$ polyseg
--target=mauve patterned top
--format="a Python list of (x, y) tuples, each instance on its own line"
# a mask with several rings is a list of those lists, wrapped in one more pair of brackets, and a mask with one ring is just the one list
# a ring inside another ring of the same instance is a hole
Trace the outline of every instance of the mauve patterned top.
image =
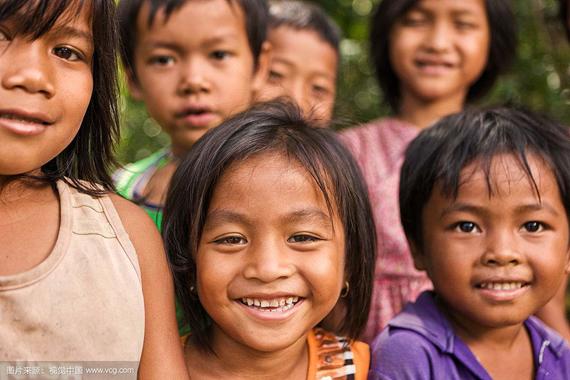
[(367, 184), (375, 222), (378, 241), (377, 256), (372, 303), (368, 322), (361, 340), (369, 343), (387, 325), (388, 321), (401, 311), (406, 303), (414, 300), (424, 290), (431, 288), (431, 283), (425, 273), (415, 270), (412, 259), (400, 221), (398, 195), (399, 187), (400, 169), (403, 162), (406, 147), (417, 135), (420, 130), (410, 124), (390, 118), (373, 121), (366, 125), (342, 131), (340, 137), (353, 154), (361, 169)]

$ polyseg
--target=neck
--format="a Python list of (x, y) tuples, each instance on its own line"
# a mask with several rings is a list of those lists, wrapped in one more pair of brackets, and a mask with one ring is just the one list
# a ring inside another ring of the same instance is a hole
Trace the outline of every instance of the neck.
[(453, 96), (447, 97), (443, 99), (433, 100), (425, 100), (409, 94), (402, 96), (402, 102), (398, 114), (398, 118), (409, 123), (414, 125), (420, 129), (428, 127), (443, 117), (453, 113), (461, 111), (464, 105), (465, 95), (464, 93)]
[[(38, 196), (39, 193), (47, 190), (51, 191), (49, 183), (39, 182), (25, 178), (15, 178), (15, 176), (9, 175), (0, 175), (0, 208), (5, 207), (12, 207), (12, 205), (22, 201), (22, 200)], [(37, 175), (42, 174), (38, 171), (28, 173), (31, 175)]]
[(305, 335), (291, 346), (271, 352), (264, 352), (253, 349), (222, 334), (213, 333), (212, 344), (214, 354), (202, 352), (191, 344), (186, 356), (191, 377), (193, 375), (192, 366), (201, 373), (208, 373), (211, 377), (241, 379), (295, 379), (307, 377), (308, 361), (307, 336)]
[(445, 314), (451, 325), (454, 332), (476, 355), (481, 350), (488, 350), (492, 348), (506, 352), (511, 350), (520, 343), (521, 339), (527, 339), (526, 329), (523, 322), (497, 327), (492, 327), (484, 326), (473, 321), (462, 317), (443, 304), (439, 296), (436, 301), (441, 311)]

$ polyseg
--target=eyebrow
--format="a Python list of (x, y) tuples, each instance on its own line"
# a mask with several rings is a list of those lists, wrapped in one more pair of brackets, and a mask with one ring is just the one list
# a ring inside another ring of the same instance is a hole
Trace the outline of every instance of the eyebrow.
[(307, 221), (318, 223), (328, 228), (332, 228), (332, 221), (330, 216), (317, 208), (308, 208), (294, 211), (285, 216), (283, 220), (285, 224), (290, 224), (298, 222)]
[[(307, 208), (290, 212), (282, 218), (282, 224), (290, 224), (308, 221), (318, 223), (327, 228), (332, 228), (333, 225), (330, 216), (317, 208)], [(232, 211), (225, 209), (216, 209), (209, 213), (206, 218), (206, 222), (204, 226), (204, 230), (212, 228), (225, 223), (234, 223), (244, 225), (248, 227), (253, 227), (253, 221), (246, 216), (238, 212)]]
[(84, 40), (88, 44), (90, 49), (94, 49), (94, 42), (93, 35), (91, 32), (83, 30), (70, 26), (65, 25), (60, 27), (54, 28), (53, 33), (54, 36), (59, 37), (63, 36), (72, 38), (76, 38)]
[(217, 209), (208, 213), (206, 217), (206, 221), (204, 225), (204, 230), (209, 229), (222, 224), (227, 223), (233, 223), (245, 225), (250, 227), (253, 226), (253, 222), (243, 214), (225, 209)]
[[(443, 209), (440, 215), (440, 219), (451, 213), (456, 212), (466, 212), (478, 215), (485, 215), (489, 213), (485, 208), (461, 202), (457, 202)], [(518, 214), (522, 214), (526, 212), (541, 211), (546, 211), (556, 216), (560, 215), (553, 206), (548, 203), (542, 202), (540, 203), (524, 204), (516, 207), (515, 212)]]

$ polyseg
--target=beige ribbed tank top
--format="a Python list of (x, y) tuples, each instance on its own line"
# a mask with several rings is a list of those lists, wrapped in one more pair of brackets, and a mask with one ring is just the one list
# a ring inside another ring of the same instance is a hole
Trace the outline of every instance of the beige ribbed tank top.
[(54, 249), (44, 261), (29, 271), (7, 276), (0, 276), (0, 361), (140, 361), (144, 336), (144, 310), (140, 271), (136, 253), (109, 197), (95, 198), (79, 192), (60, 181), (57, 185), (60, 201), (60, 228)]

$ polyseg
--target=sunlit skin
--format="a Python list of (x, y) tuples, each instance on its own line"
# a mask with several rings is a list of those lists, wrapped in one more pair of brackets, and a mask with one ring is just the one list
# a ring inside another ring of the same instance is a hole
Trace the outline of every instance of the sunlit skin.
[(486, 65), (489, 53), (490, 33), (484, 0), (422, 0), (396, 21), (391, 30), (389, 39), (391, 64), (400, 83), (401, 103), (399, 113), (400, 117), (420, 127), (427, 126), (439, 118), (462, 109), (470, 86), (479, 78)]
[[(76, 136), (88, 106), (93, 89), (92, 62), (94, 47), (87, 7), (83, 7), (78, 17), (58, 21), (50, 31), (35, 40), (31, 40), (26, 36), (16, 34), (14, 21), (8, 20), (0, 24), (0, 186), (0, 214), (2, 218), (0, 238), (1, 275), (9, 275), (23, 272), (36, 266), (47, 257), (56, 241), (59, 223), (58, 201), (50, 185), (32, 186), (21, 181), (12, 181), (7, 185), (3, 184), (8, 176), (28, 173), (41, 175), (40, 168), (60, 153)], [(29, 231), (37, 231), (33, 239), (29, 239)]]
[[(289, 160), (279, 154), (266, 153), (229, 166), (215, 189), (196, 257), (197, 273), (197, 289), (200, 301), (213, 320), (212, 343), (216, 356), (203, 353), (192, 345), (187, 352), (187, 364), (191, 375), (201, 379), (214, 378), (274, 378), (297, 379), (306, 377), (308, 361), (306, 340), (308, 332), (330, 312), (339, 298), (344, 276), (344, 234), (342, 224), (336, 213), (330, 214), (322, 194), (310, 176), (297, 162)], [(243, 297), (270, 301), (282, 297), (299, 297), (299, 301), (289, 310), (270, 312), (242, 303)]]
[(137, 38), (134, 56), (136, 78), (131, 76), (129, 82), (132, 95), (137, 99), (144, 101), (149, 113), (171, 137), (173, 153), (182, 155), (209, 129), (218, 125), (227, 117), (243, 110), (250, 105), (254, 91), (265, 81), (267, 48), (263, 53), (257, 71), (254, 65), (254, 59), (246, 34), (244, 14), (237, 2), (221, 0), (193, 0), (185, 3), (165, 20), (164, 10), (158, 12), (151, 27), (147, 23), (150, 7), (149, 1), (143, 5), (137, 19)]
[(517, 160), (512, 155), (500, 155), (493, 159), (490, 173), (492, 193), (489, 193), (485, 175), (476, 162), (463, 168), (457, 200), (442, 195), (440, 184), (435, 187), (422, 215), (423, 243), (413, 249), (416, 266), (427, 271), (433, 283), (440, 305), (450, 320), (456, 334), (464, 340), (494, 379), (529, 379), (533, 377), (533, 363), (530, 340), (522, 323), (553, 297), (569, 270), (569, 223), (556, 180), (551, 170), (543, 161), (532, 155), (528, 157), (539, 196)]
[(304, 113), (314, 118), (323, 125), (329, 123), (332, 117), (336, 92), (336, 83), (339, 57), (337, 51), (319, 36), (317, 32), (310, 30), (299, 30), (284, 25), (270, 30), (268, 34), (268, 39), (272, 46), (272, 55), (268, 79), (260, 94), (259, 99), (271, 99), (281, 96), (291, 97), (302, 109)]
[[(82, 11), (78, 18), (72, 18), (64, 24), (60, 23), (46, 34), (31, 42), (28, 36), (16, 35), (14, 21), (5, 21), (0, 26), (0, 139), (2, 147), (0, 151), (0, 176), (26, 173), (38, 168), (59, 154), (72, 141), (79, 129), (91, 97), (93, 87), (92, 68), (92, 60), (94, 48), (88, 12)], [(15, 62), (25, 62), (26, 64), (15, 64)]]

